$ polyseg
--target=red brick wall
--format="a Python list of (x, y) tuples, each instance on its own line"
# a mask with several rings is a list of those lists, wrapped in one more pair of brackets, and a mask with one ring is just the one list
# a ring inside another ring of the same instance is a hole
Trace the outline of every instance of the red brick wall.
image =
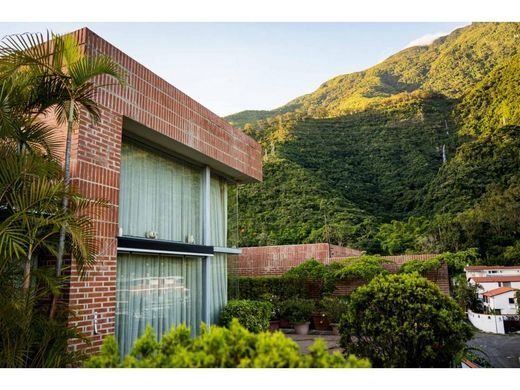
[[(88, 29), (81, 29), (77, 34), (81, 42), (86, 42), (86, 51), (91, 54), (105, 54), (114, 59), (127, 74), (127, 85), (123, 90), (118, 86), (105, 87), (99, 95), (98, 99), (103, 106), (146, 126), (162, 134), (235, 169), (256, 180), (262, 180), (262, 154), (260, 145), (251, 138), (170, 84)], [(102, 77), (99, 83), (110, 83), (111, 79)]]
[[(87, 54), (106, 54), (121, 65), (126, 74), (127, 86), (123, 89), (115, 86), (103, 87), (95, 98), (101, 105), (101, 122), (93, 126), (88, 117), (82, 117), (79, 126), (74, 132), (71, 164), (72, 182), (84, 195), (94, 198), (102, 198), (108, 201), (111, 207), (94, 213), (95, 227), (100, 251), (94, 265), (88, 272), (86, 278), (80, 278), (72, 260), (70, 290), (66, 296), (77, 315), (69, 320), (70, 324), (78, 327), (91, 341), (90, 346), (78, 340), (70, 345), (75, 349), (82, 349), (90, 353), (98, 352), (104, 336), (114, 334), (115, 324), (118, 214), (121, 149), (123, 118), (127, 117), (221, 163), (241, 173), (241, 177), (257, 180), (262, 179), (261, 148), (254, 140), (235, 128), (95, 34), (86, 28), (74, 33)], [(98, 316), (98, 334), (93, 335), (93, 318), (96, 311)], [(101, 76), (96, 82), (101, 83), (112, 83), (112, 81)]]
[(276, 246), (252, 247), (241, 248), (242, 252), (238, 257), (237, 266), (237, 274), (242, 276), (279, 275), (309, 259), (313, 258), (327, 264), (332, 254), (343, 256), (342, 258), (349, 256), (356, 256), (362, 253), (351, 248), (347, 248), (324, 243), (318, 243), (316, 244), (284, 245)]

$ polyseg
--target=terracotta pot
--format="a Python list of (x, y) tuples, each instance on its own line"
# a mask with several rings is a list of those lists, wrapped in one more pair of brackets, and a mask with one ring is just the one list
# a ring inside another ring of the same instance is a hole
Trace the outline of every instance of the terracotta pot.
[(310, 323), (308, 322), (300, 324), (294, 324), (293, 326), (295, 330), (296, 334), (301, 335), (307, 335), (309, 331), (309, 327)]
[(322, 314), (312, 315), (312, 321), (314, 329), (324, 331), (329, 329), (329, 321), (327, 317)]
[(291, 326), (290, 322), (289, 321), (285, 319), (281, 319), (280, 322), (279, 327), (282, 328), (290, 328)]
[(270, 325), (269, 330), (272, 332), (278, 331), (280, 328), (280, 321), (276, 320), (277, 321), (270, 321)]
[(340, 335), (339, 329), (338, 326), (340, 324), (336, 323), (331, 323), (330, 326), (332, 327), (332, 331), (333, 335)]

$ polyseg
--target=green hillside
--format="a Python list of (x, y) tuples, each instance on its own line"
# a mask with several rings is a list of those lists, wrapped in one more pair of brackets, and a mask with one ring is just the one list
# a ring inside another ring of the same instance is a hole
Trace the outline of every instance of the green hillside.
[[(326, 241), (345, 244), (370, 251), (383, 253), (455, 250), (476, 246), (483, 256), (500, 261), (511, 261), (517, 244), (520, 261), (520, 234), (511, 215), (518, 207), (520, 159), (520, 95), (520, 23), (477, 23), (460, 29), (428, 46), (409, 48), (362, 72), (339, 76), (322, 84), (315, 92), (295, 99), (277, 110), (255, 114), (236, 113), (232, 119), (262, 144), (266, 157), (263, 183), (239, 188), (239, 227), (242, 245), (255, 245)], [(316, 206), (331, 201), (328, 211), (316, 212)], [(403, 243), (399, 237), (410, 236), (410, 230), (418, 237)], [(306, 212), (314, 207), (315, 213)]]

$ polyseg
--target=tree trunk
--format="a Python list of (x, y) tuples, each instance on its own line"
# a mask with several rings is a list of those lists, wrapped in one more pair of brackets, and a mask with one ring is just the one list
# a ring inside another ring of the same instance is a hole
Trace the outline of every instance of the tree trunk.
[(32, 259), (32, 250), (30, 249), (25, 259), (24, 265), (23, 284), (22, 289), (24, 298), (27, 298), (29, 292), (31, 280), (30, 276)]
[[(74, 102), (72, 99), (70, 102), (68, 119), (67, 124), (67, 135), (65, 155), (65, 169), (64, 178), (65, 194), (62, 201), (62, 209), (65, 213), (68, 209), (69, 201), (68, 193), (70, 186), (70, 171), (71, 149), (74, 114)], [(66, 226), (66, 222), (60, 229), (58, 250), (56, 262), (56, 276), (61, 276), (65, 244)], [(58, 295), (54, 294), (51, 307), (50, 319), (54, 317), (56, 310)]]

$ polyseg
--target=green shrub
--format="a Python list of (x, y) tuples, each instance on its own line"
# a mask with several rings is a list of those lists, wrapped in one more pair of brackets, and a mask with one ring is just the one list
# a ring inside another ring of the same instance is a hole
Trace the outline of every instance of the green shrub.
[(324, 297), (319, 304), (320, 308), (325, 314), (330, 322), (331, 323), (339, 323), (341, 317), (347, 309), (348, 304), (346, 298), (332, 297)]
[(228, 283), (228, 295), (229, 299), (245, 299), (260, 300), (264, 294), (272, 294), (277, 296), (282, 300), (299, 297), (300, 298), (309, 298), (310, 296), (308, 281), (299, 278), (276, 276), (268, 276), (242, 277), (230, 277)]
[(383, 258), (379, 256), (374, 256), (365, 255), (358, 257), (351, 257), (339, 262), (331, 263), (331, 269), (334, 270), (334, 275), (339, 279), (361, 279), (368, 282), (378, 275), (387, 274), (389, 273), (382, 265), (386, 263), (392, 263), (392, 261)]
[(466, 342), (472, 335), (471, 329), (465, 321), (464, 313), (454, 300), (443, 294), (436, 285), (418, 274), (384, 275), (376, 277), (368, 284), (360, 287), (351, 294), (346, 313), (342, 316), (339, 327), (341, 334), (341, 345), (346, 353), (351, 353), (368, 358), (377, 367), (398, 367), (402, 368), (421, 367), (450, 367), (455, 357), (464, 347)]
[(268, 302), (272, 305), (271, 318), (269, 318), (273, 321), (279, 320), (280, 318), (281, 302), (280, 298), (276, 295), (268, 293), (261, 295), (261, 300), (264, 301)]
[(399, 269), (399, 273), (411, 273), (416, 272), (422, 275), (426, 274), (429, 271), (434, 270), (438, 270), (442, 266), (442, 262), (438, 258), (438, 256), (430, 259), (424, 260), (412, 260), (402, 264)]
[(130, 354), (120, 361), (117, 342), (113, 336), (109, 336), (105, 340), (100, 354), (90, 358), (84, 366), (92, 368), (140, 367), (145, 368), (238, 368), (363, 368), (370, 367), (368, 360), (350, 356), (346, 358), (337, 352), (329, 354), (323, 341), (319, 339), (308, 349), (308, 354), (302, 355), (296, 342), (286, 337), (280, 332), (271, 333), (265, 332), (256, 334), (250, 332), (239, 324), (238, 320), (234, 319), (228, 328), (212, 326), (210, 333), (205, 325), (201, 325), (201, 335), (194, 338), (191, 337), (189, 328), (184, 325), (174, 328), (158, 342), (152, 328), (148, 327), (142, 337), (136, 341)]
[(273, 307), (269, 302), (263, 301), (241, 300), (230, 300), (221, 313), (220, 321), (220, 325), (225, 326), (229, 326), (234, 318), (238, 319), (239, 323), (251, 332), (257, 332), (266, 331), (269, 327), (269, 323), (272, 313)]
[(320, 284), (320, 294), (331, 293), (335, 290), (336, 279), (333, 273), (328, 266), (314, 259), (310, 259), (289, 270), (283, 274), (284, 277), (302, 279), (311, 282), (315, 282)]
[(285, 319), (293, 324), (299, 324), (304, 323), (310, 321), (310, 318), (314, 311), (315, 305), (313, 301), (306, 299), (295, 298), (282, 302), (281, 309), (281, 318)]

